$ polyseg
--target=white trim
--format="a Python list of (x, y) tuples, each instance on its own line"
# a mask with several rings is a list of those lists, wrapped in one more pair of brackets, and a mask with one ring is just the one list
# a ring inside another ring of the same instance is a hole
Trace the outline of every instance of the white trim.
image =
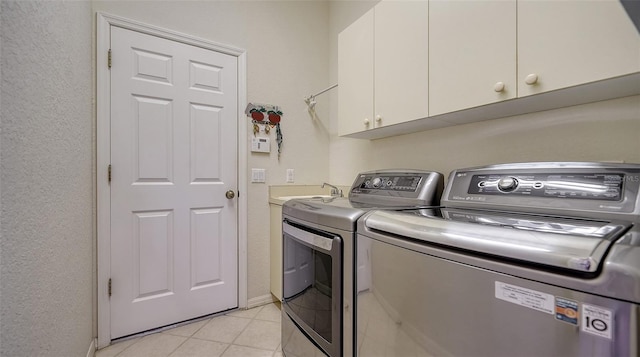
[(115, 26), (139, 32), (146, 34), (191, 45), (227, 54), (238, 57), (246, 53), (246, 51), (242, 49), (211, 41), (187, 34), (171, 30), (125, 18), (113, 15), (102, 13), (98, 13), (98, 18), (102, 17), (111, 26)]
[(247, 64), (246, 51), (238, 56), (238, 139), (237, 143), (238, 147), (238, 190), (239, 194), (238, 201), (239, 208), (238, 215), (238, 275), (239, 279), (238, 284), (238, 300), (239, 308), (246, 308), (248, 304), (248, 252), (247, 248), (248, 226), (248, 184), (247, 180), (248, 174), (248, 154), (247, 152), (248, 148), (247, 127), (248, 123), (244, 111), (247, 104)]
[(96, 339), (92, 339), (87, 353), (86, 356), (87, 357), (93, 357), (95, 356), (97, 340)]
[(110, 190), (106, 181), (107, 173), (107, 168), (110, 162), (110, 110), (109, 101), (104, 99), (110, 97), (110, 78), (106, 55), (110, 45), (110, 25), (107, 19), (98, 13), (97, 18), (96, 69), (96, 154), (96, 161), (97, 221), (97, 295), (98, 311), (97, 320), (98, 334), (97, 339), (98, 343), (97, 347), (102, 348), (110, 345), (110, 308), (107, 285), (110, 273)]
[(96, 65), (96, 121), (96, 146), (97, 156), (96, 160), (97, 190), (97, 288), (98, 326), (97, 349), (110, 345), (110, 306), (107, 288), (110, 270), (110, 191), (107, 179), (107, 169), (110, 162), (110, 109), (109, 102), (111, 84), (107, 60), (107, 52), (110, 47), (110, 27), (115, 26), (227, 54), (237, 57), (238, 69), (238, 154), (237, 189), (240, 194), (238, 202), (238, 308), (247, 307), (247, 284), (248, 280), (247, 265), (247, 191), (247, 125), (244, 114), (247, 98), (247, 69), (246, 50), (214, 42), (178, 32), (99, 12), (97, 16)]
[(277, 300), (274, 296), (270, 294), (265, 294), (267, 295), (264, 295), (249, 299), (247, 303), (247, 307), (245, 308), (249, 309), (260, 306), (266, 305), (277, 301)]

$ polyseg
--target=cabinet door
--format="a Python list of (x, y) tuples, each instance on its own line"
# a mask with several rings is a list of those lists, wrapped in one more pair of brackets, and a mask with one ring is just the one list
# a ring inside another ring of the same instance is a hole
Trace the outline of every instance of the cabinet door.
[(516, 97), (516, 1), (464, 1), (436, 0), (429, 3), (429, 24), (430, 28), (429, 41), (430, 51), (429, 74), (430, 78), (429, 113), (432, 116), (492, 103)]
[(416, 119), (428, 117), (428, 57), (429, 53), (428, 40), (428, 1), (388, 1), (384, 0), (375, 6), (374, 45), (375, 68), (374, 73), (375, 127), (385, 126)]
[[(640, 71), (640, 37), (630, 18), (618, 0), (583, 1), (541, 1), (527, 0), (518, 2), (518, 93), (520, 97), (632, 73)], [(534, 84), (525, 83), (528, 75), (531, 83), (535, 78), (529, 75), (538, 76)]]
[(373, 128), (373, 71), (374, 35), (373, 31), (374, 21), (374, 10), (372, 9), (340, 33), (338, 40), (338, 79), (339, 85), (338, 92), (339, 135), (346, 135)]

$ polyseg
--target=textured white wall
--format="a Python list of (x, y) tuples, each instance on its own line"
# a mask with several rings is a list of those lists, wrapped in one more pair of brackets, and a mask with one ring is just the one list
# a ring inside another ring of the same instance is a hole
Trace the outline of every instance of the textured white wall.
[[(247, 51), (247, 97), (249, 102), (265, 103), (278, 105), (283, 109), (282, 129), (284, 137), (284, 145), (281, 157), (278, 161), (275, 139), (275, 130), (271, 130), (272, 150), (270, 155), (249, 153), (248, 168), (265, 168), (267, 172), (267, 184), (249, 184), (248, 198), (248, 296), (250, 300), (269, 296), (269, 220), (268, 185), (284, 185), (286, 169), (295, 169), (296, 184), (319, 184), (328, 179), (329, 146), (328, 121), (325, 114), (329, 106), (327, 97), (319, 97), (317, 109), (319, 120), (311, 120), (306, 110), (305, 97), (329, 86), (328, 71), (329, 66), (328, 1), (311, 1), (93, 1), (93, 10), (123, 17), (200, 37), (209, 40), (242, 48)], [(248, 124), (249, 130), (246, 134), (247, 146), (252, 135), (252, 126)]]
[(91, 10), (89, 2), (40, 2), (3, 0), (1, 4), (1, 106), (2, 128), (0, 137), (1, 229), (1, 256), (0, 356), (85, 356), (93, 339), (93, 253), (94, 249), (92, 175), (93, 129), (91, 51)]

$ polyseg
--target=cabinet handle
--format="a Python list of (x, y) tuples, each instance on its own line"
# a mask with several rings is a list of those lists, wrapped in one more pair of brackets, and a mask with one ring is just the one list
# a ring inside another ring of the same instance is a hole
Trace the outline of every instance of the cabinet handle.
[(538, 75), (533, 73), (528, 75), (527, 75), (525, 79), (525, 83), (528, 85), (532, 85), (537, 83), (538, 79)]
[(505, 87), (505, 84), (502, 82), (497, 82), (494, 86), (494, 91), (496, 92), (500, 92), (504, 91)]
[(380, 123), (382, 121), (382, 117), (381, 115), (377, 115), (375, 121), (376, 119), (376, 122)]
[(363, 121), (364, 125), (368, 125), (367, 126), (371, 123), (370, 122), (369, 118), (365, 118)]

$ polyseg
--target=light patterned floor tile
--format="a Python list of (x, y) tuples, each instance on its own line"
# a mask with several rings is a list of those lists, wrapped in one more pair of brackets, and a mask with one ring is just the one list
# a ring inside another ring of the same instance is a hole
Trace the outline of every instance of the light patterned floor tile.
[(248, 347), (232, 345), (223, 353), (222, 357), (272, 357), (274, 352), (269, 350), (265, 350)]
[(281, 340), (280, 310), (276, 304), (270, 304), (247, 310), (241, 310), (224, 315), (178, 327), (158, 333), (115, 343), (108, 347), (97, 351), (94, 357), (222, 357), (282, 357)]
[(263, 307), (255, 317), (256, 319), (270, 321), (279, 323), (281, 320), (281, 310), (274, 304), (268, 304)]
[(163, 333), (173, 335), (186, 337), (190, 337), (201, 328), (208, 323), (212, 319), (207, 319), (202, 321), (194, 322), (189, 324), (163, 331)]
[(192, 338), (184, 343), (174, 352), (169, 357), (220, 357), (229, 346), (228, 344), (212, 341), (203, 340)]
[(140, 340), (142, 338), (134, 338), (136, 339), (131, 339), (115, 343), (109, 346), (104, 348), (96, 351), (95, 357), (113, 357), (117, 355), (124, 350)]
[(248, 319), (228, 316), (221, 316), (213, 319), (193, 335), (193, 337), (201, 339), (226, 343), (230, 343), (234, 341), (252, 320)]
[(167, 357), (188, 339), (186, 337), (176, 336), (159, 333), (149, 335), (144, 337), (123, 351), (118, 357)]
[(267, 349), (273, 351), (277, 349), (280, 344), (281, 337), (280, 324), (276, 322), (257, 320), (252, 320), (250, 324), (246, 328), (238, 337), (234, 342), (234, 344), (258, 348)]
[(251, 309), (243, 310), (238, 310), (225, 315), (227, 316), (240, 317), (245, 318), (249, 318), (251, 319), (255, 317), (260, 311), (263, 307), (264, 306), (260, 306)]

